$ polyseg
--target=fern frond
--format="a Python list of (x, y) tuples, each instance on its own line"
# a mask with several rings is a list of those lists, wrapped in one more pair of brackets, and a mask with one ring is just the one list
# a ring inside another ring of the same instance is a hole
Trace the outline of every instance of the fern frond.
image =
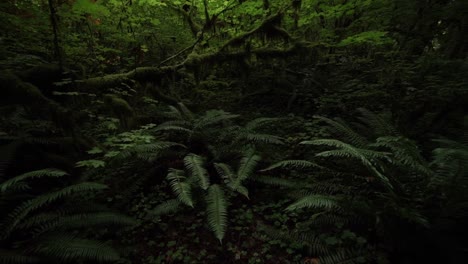
[(378, 136), (398, 136), (398, 133), (399, 134), (394, 126), (393, 126), (386, 120), (380, 116), (364, 108), (358, 108), (357, 110), (360, 112), (361, 116), (359, 118), (363, 123), (367, 125), (367, 127), (374, 131), (374, 133)]
[(155, 142), (150, 144), (143, 144), (128, 148), (120, 152), (116, 157), (118, 159), (126, 159), (130, 157), (134, 154), (136, 154), (136, 156), (145, 160), (151, 160), (151, 158), (155, 158), (162, 152), (173, 147), (178, 147), (187, 148), (182, 144), (172, 142), (164, 141)]
[(62, 216), (53, 221), (47, 222), (49, 223), (38, 230), (41, 232), (43, 232), (47, 230), (51, 230), (59, 228), (63, 228), (70, 229), (83, 227), (98, 226), (131, 226), (137, 224), (136, 220), (130, 217), (121, 214), (109, 212), (99, 212), (100, 213), (77, 214), (79, 215)]
[(286, 179), (282, 178), (265, 176), (258, 176), (254, 178), (253, 179), (253, 180), (258, 182), (270, 185), (282, 187), (293, 188), (303, 187), (303, 184)]
[(227, 224), (227, 202), (224, 196), (223, 191), (219, 185), (214, 184), (209, 187), (207, 197), (206, 196), (207, 202), (207, 208), (208, 222), (210, 227), (213, 231), (218, 239), (222, 242), (225, 232)]
[(168, 118), (179, 120), (183, 120), (184, 118), (184, 116), (181, 111), (177, 108), (171, 105), (169, 107), (169, 111), (164, 113)]
[(184, 127), (172, 125), (168, 125), (166, 126), (160, 126), (156, 127), (155, 131), (171, 131), (182, 132), (190, 134), (194, 132), (193, 131)]
[(44, 213), (32, 216), (22, 222), (22, 223), (18, 224), (16, 229), (21, 230), (27, 229), (31, 228), (35, 226), (43, 226), (56, 220), (62, 215), (60, 212), (54, 212), (52, 213)]
[(285, 231), (275, 228), (269, 226), (259, 222), (259, 229), (263, 231), (269, 237), (276, 240), (280, 240), (285, 241), (289, 243), (298, 243), (306, 247), (311, 254), (327, 254), (331, 251), (322, 240), (315, 234), (311, 234), (310, 232), (296, 231), (290, 232), (292, 231)]
[(32, 256), (28, 256), (26, 253), (10, 250), (6, 250), (0, 249), (0, 264), (24, 264), (41, 263), (40, 258)]
[(170, 199), (172, 200), (168, 200), (160, 204), (153, 209), (148, 212), (150, 214), (156, 216), (165, 215), (163, 214), (168, 214), (176, 212), (180, 209), (181, 202), (177, 199)]
[(308, 168), (312, 167), (317, 168), (323, 168), (323, 167), (313, 162), (305, 160), (285, 160), (278, 162), (260, 171), (267, 171), (272, 170), (278, 168), (285, 168), (289, 167), (296, 168)]
[(236, 191), (244, 196), (248, 199), (250, 199), (249, 197), (249, 193), (248, 189), (244, 186), (242, 185), (238, 185), (234, 186), (233, 184), (228, 184), (229, 187), (235, 191)]
[(190, 121), (180, 120), (168, 120), (170, 121), (166, 121), (158, 125), (157, 127), (175, 126), (180, 127), (190, 127), (192, 123)]
[(414, 142), (406, 138), (400, 137), (378, 137), (375, 143), (370, 145), (374, 147), (386, 148), (390, 150), (392, 155), (391, 163), (392, 163), (418, 171), (426, 175), (433, 174), (427, 163), (421, 155), (419, 150)]
[(335, 209), (340, 207), (337, 201), (336, 197), (319, 195), (310, 195), (302, 198), (287, 207), (286, 210), (291, 211), (292, 211), (303, 208), (318, 208), (330, 210), (331, 209)]
[(222, 110), (208, 110), (205, 115), (198, 119), (194, 127), (198, 129), (202, 129), (208, 126), (220, 123), (221, 122), (235, 118), (236, 118), (240, 115), (231, 114)]
[(218, 174), (223, 178), (228, 179), (230, 183), (234, 182), (235, 177), (234, 172), (233, 172), (231, 167), (228, 165), (224, 163), (214, 163), (214, 166)]
[(379, 179), (387, 188), (392, 189), (393, 187), (390, 182), (388, 178), (381, 173), (379, 171), (374, 165), (375, 161), (373, 160), (377, 158), (382, 158), (386, 157), (386, 153), (380, 152), (364, 149), (357, 148), (349, 144), (343, 142), (339, 140), (331, 139), (317, 139), (319, 140), (305, 141), (301, 142), (301, 144), (320, 145), (325, 146), (329, 146), (334, 147), (339, 149), (320, 152), (315, 156), (324, 157), (342, 157), (358, 159), (361, 163), (374, 173)]
[(50, 168), (47, 169), (44, 169), (33, 171), (28, 172), (15, 177), (8, 180), (0, 184), (0, 192), (4, 192), (9, 188), (21, 181), (28, 179), (40, 178), (45, 177), (62, 177), (66, 175), (68, 175), (69, 174), (61, 170)]
[(435, 168), (436, 172), (438, 178), (445, 178), (446, 183), (448, 179), (454, 179), (454, 177), (459, 176), (463, 177), (468, 172), (468, 166), (465, 164), (468, 164), (468, 147), (464, 144), (454, 141), (442, 139), (434, 140), (433, 141), (438, 143), (444, 145), (444, 147), (440, 147), (433, 150), (433, 161), (430, 165)]
[(184, 162), (185, 168), (189, 171), (191, 175), (196, 177), (200, 183), (200, 187), (205, 190), (208, 189), (209, 185), (209, 177), (207, 171), (204, 167), (204, 160), (202, 157), (192, 153), (190, 153), (184, 158)]
[(240, 139), (244, 139), (250, 142), (254, 143), (258, 143), (275, 144), (280, 145), (284, 144), (283, 138), (281, 137), (267, 134), (251, 133), (240, 133), (238, 137), (236, 138)]
[(340, 120), (335, 120), (328, 118), (320, 116), (314, 116), (314, 118), (318, 119), (328, 124), (331, 131), (338, 134), (340, 136), (347, 142), (358, 147), (363, 147), (367, 145), (368, 143), (367, 139), (366, 139), (358, 133), (356, 132), (352, 129), (344, 122)]
[(154, 142), (156, 143), (138, 145), (134, 147), (134, 151), (137, 152), (152, 152), (152, 153), (167, 149), (173, 147), (178, 146), (176, 147), (181, 147), (185, 148), (186, 147), (182, 144), (173, 142), (163, 141), (158, 141), (160, 142)]
[(75, 193), (102, 190), (108, 187), (106, 185), (90, 182), (84, 182), (78, 184), (72, 185), (64, 188), (58, 191), (42, 195), (35, 198), (27, 201), (22, 204), (9, 214), (7, 222), (4, 224), (2, 232), (2, 237), (7, 237), (10, 233), (29, 213), (35, 210), (51, 203), (64, 197), (69, 196)]
[(268, 123), (273, 122), (280, 120), (280, 118), (274, 118), (260, 117), (262, 118), (257, 118), (248, 122), (245, 126), (245, 129), (250, 130), (254, 130)]
[(243, 158), (241, 159), (238, 171), (237, 172), (237, 176), (235, 184), (236, 186), (241, 184), (244, 180), (251, 176), (255, 168), (259, 161), (260, 161), (261, 157), (255, 154), (255, 151), (251, 150), (246, 152)]
[(193, 207), (193, 202), (191, 196), (191, 186), (189, 183), (182, 181), (185, 179), (184, 172), (180, 170), (170, 169), (167, 178), (170, 182), (171, 187), (173, 191), (177, 196), (178, 199), (183, 203), (191, 207)]
[(80, 259), (82, 260), (104, 262), (114, 262), (119, 261), (120, 257), (117, 251), (103, 242), (92, 240), (76, 238), (72, 236), (62, 235), (53, 235), (42, 238), (38, 241), (37, 245), (31, 248), (30, 251), (37, 254), (43, 255), (50, 258), (66, 262)]
[(335, 251), (331, 254), (324, 255), (319, 257), (319, 262), (325, 264), (353, 264), (368, 263), (369, 260), (367, 256), (360, 254), (360, 252), (347, 251), (343, 250), (337, 250), (339, 251)]
[(192, 120), (194, 119), (194, 115), (193, 114), (183, 103), (179, 102), (178, 105), (179, 109), (180, 109), (179, 113), (181, 113), (182, 117), (186, 120)]

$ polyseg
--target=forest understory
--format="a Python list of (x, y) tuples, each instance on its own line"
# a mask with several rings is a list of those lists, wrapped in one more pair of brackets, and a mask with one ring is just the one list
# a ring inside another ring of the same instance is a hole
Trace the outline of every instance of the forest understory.
[(0, 264), (33, 263), (78, 263), (159, 264), (182, 263), (355, 264), (468, 263), (468, 38), (468, 0), (110, 0), (3, 0), (0, 7)]

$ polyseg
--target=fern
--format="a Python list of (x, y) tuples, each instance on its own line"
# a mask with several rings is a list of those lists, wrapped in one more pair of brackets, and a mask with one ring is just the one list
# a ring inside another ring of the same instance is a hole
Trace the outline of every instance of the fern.
[(286, 210), (291, 211), (292, 211), (303, 208), (321, 208), (329, 210), (332, 209), (338, 208), (340, 207), (337, 201), (336, 197), (319, 195), (310, 195), (302, 198), (287, 207)]
[(279, 118), (274, 118), (260, 117), (262, 118), (257, 118), (248, 122), (245, 126), (245, 129), (252, 131), (268, 123), (273, 122), (280, 120)]
[(213, 164), (217, 172), (221, 177), (227, 179), (230, 183), (234, 182), (235, 178), (235, 177), (234, 173), (232, 169), (229, 165), (222, 163), (215, 163)]
[(433, 150), (433, 161), (430, 165), (435, 168), (436, 172), (436, 176), (440, 179), (453, 179), (458, 176), (464, 176), (468, 171), (466, 164), (468, 164), (468, 147), (458, 142), (449, 140), (443, 140), (441, 139), (437, 140), (433, 140), (433, 141), (446, 146), (440, 147)]
[(251, 133), (239, 133), (237, 140), (245, 139), (246, 140), (253, 143), (260, 143), (275, 144), (280, 145), (284, 144), (283, 139), (282, 137), (267, 134)]
[(381, 152), (364, 149), (357, 148), (349, 144), (343, 142), (339, 140), (331, 139), (318, 139), (320, 140), (306, 141), (301, 142), (301, 144), (320, 145), (329, 146), (334, 147), (339, 149), (320, 152), (315, 156), (322, 157), (330, 157), (353, 158), (359, 160), (360, 162), (377, 176), (383, 185), (390, 189), (394, 188), (393, 187), (388, 178), (381, 173), (379, 171), (373, 164), (377, 164), (377, 159), (383, 159), (388, 157), (388, 153)]
[(391, 151), (391, 162), (399, 166), (408, 168), (422, 173), (426, 175), (433, 174), (426, 162), (422, 157), (417, 147), (413, 142), (408, 139), (401, 137), (378, 137), (375, 143), (370, 145), (374, 147), (386, 148)]
[(205, 168), (204, 167), (204, 161), (202, 157), (192, 153), (189, 153), (184, 159), (184, 164), (186, 168), (190, 173), (193, 176), (197, 178), (200, 184), (200, 187), (205, 190), (208, 189), (209, 185), (209, 177), (207, 172)]
[(258, 176), (254, 178), (255, 181), (270, 185), (282, 187), (293, 188), (303, 187), (303, 184), (301, 183), (292, 181), (287, 179), (275, 177), (263, 176)]
[(244, 156), (241, 160), (240, 163), (239, 168), (237, 172), (237, 177), (234, 186), (236, 186), (240, 185), (243, 181), (249, 177), (250, 177), (259, 161), (260, 161), (261, 157), (255, 154), (254, 150), (249, 150)]
[(220, 186), (216, 184), (209, 186), (207, 197), (206, 196), (207, 204), (207, 208), (208, 222), (210, 227), (215, 234), (221, 243), (224, 236), (227, 224), (227, 203), (225, 199), (224, 194)]
[(321, 239), (317, 237), (318, 236), (309, 232), (293, 231), (288, 231), (280, 230), (276, 228), (273, 228), (262, 223), (259, 223), (259, 229), (263, 231), (269, 237), (273, 239), (278, 240), (286, 241), (289, 243), (298, 243), (306, 247), (307, 247), (309, 253), (314, 254), (329, 254), (330, 250)]
[(59, 228), (70, 229), (74, 229), (84, 227), (101, 226), (105, 227), (112, 226), (131, 226), (136, 224), (136, 222), (133, 218), (119, 214), (115, 213), (107, 212), (100, 212), (96, 213), (91, 213), (75, 215), (66, 216), (62, 216), (58, 218), (53, 221), (46, 221), (47, 225), (43, 226), (39, 229), (41, 233), (48, 230), (54, 230)]
[(197, 120), (194, 125), (194, 128), (201, 130), (211, 125), (217, 124), (230, 119), (236, 118), (240, 115), (237, 115), (231, 114), (222, 110), (208, 110), (205, 115), (197, 119)]
[(399, 134), (395, 127), (393, 126), (387, 121), (378, 115), (364, 108), (358, 108), (359, 113), (360, 111), (361, 117), (359, 117), (359, 121), (360, 120), (378, 136), (398, 136)]
[(22, 252), (10, 250), (6, 250), (0, 249), (0, 264), (22, 264), (31, 263), (29, 264), (36, 263), (41, 263), (41, 259), (37, 257), (31, 256), (26, 255)]
[(173, 191), (181, 202), (191, 207), (193, 207), (193, 203), (191, 195), (191, 187), (189, 183), (183, 181), (185, 178), (183, 171), (172, 169), (170, 169), (169, 174), (168, 172), (167, 178), (170, 182), (171, 187)]
[(273, 121), (280, 120), (277, 118), (258, 118), (249, 122), (243, 127), (236, 127), (238, 131), (234, 132), (235, 136), (234, 142), (239, 142), (246, 141), (250, 143), (258, 143), (275, 144), (279, 145), (284, 144), (284, 140), (281, 137), (269, 134), (258, 133), (256, 130), (263, 125)]
[[(170, 105), (169, 107), (169, 111), (164, 113), (168, 118), (179, 120), (189, 120), (193, 119), (190, 111), (183, 111), (174, 106)], [(183, 105), (184, 106), (184, 110), (189, 110), (181, 103), (177, 106), (179, 106)]]
[(183, 145), (175, 142), (160, 141), (155, 143), (147, 144), (140, 144), (126, 149), (122, 151), (118, 154), (116, 158), (121, 159), (126, 159), (134, 154), (138, 157), (147, 160), (151, 160), (151, 158), (157, 157), (161, 152), (170, 148), (174, 147), (178, 147), (187, 148)]
[(170, 199), (172, 200), (168, 200), (157, 206), (153, 209), (149, 211), (150, 216), (151, 215), (158, 216), (166, 214), (168, 214), (176, 212), (180, 209), (181, 202), (177, 199)]
[(27, 215), (33, 211), (38, 209), (51, 203), (62, 198), (78, 192), (85, 192), (101, 190), (107, 188), (107, 186), (101, 184), (89, 182), (84, 182), (78, 184), (72, 185), (64, 188), (58, 191), (42, 195), (35, 198), (27, 201), (22, 204), (16, 208), (13, 212), (8, 215), (8, 220), (4, 224), (2, 232), (2, 237), (5, 238), (11, 233), (20, 222), (24, 220)]
[(0, 192), (4, 192), (19, 182), (22, 181), (29, 179), (39, 178), (46, 177), (62, 177), (66, 175), (69, 175), (65, 172), (57, 169), (49, 168), (51, 169), (44, 169), (33, 171), (28, 172), (15, 177), (6, 181), (1, 184), (0, 185)]
[(367, 146), (368, 142), (369, 141), (356, 132), (342, 121), (340, 120), (335, 120), (324, 117), (318, 116), (314, 116), (314, 118), (318, 119), (328, 124), (331, 131), (337, 134), (341, 137), (347, 142), (358, 147), (363, 147)]
[(74, 261), (79, 259), (91, 261), (106, 262), (114, 262), (119, 261), (120, 257), (117, 251), (103, 242), (92, 240), (76, 238), (76, 237), (64, 235), (51, 235), (39, 239), (41, 241), (28, 250), (31, 252), (63, 261)]
[(327, 264), (355, 264), (368, 263), (369, 260), (367, 255), (362, 255), (359, 251), (341, 250), (337, 250), (331, 254), (323, 255), (325, 256), (320, 256), (319, 259), (320, 263)]
[(305, 160), (285, 160), (278, 162), (260, 171), (267, 171), (279, 168), (289, 168), (287, 167), (296, 168), (307, 168), (312, 167), (319, 168), (323, 168), (323, 167), (313, 162)]
[(179, 101), (178, 106), (180, 110), (180, 114), (181, 112), (182, 114), (185, 118), (189, 120), (193, 119), (193, 114), (186, 106), (186, 105), (180, 102)]
[(193, 130), (181, 126), (171, 125), (165, 125), (163, 124), (159, 126), (154, 130), (159, 131), (170, 131), (183, 132), (189, 134), (193, 133)]

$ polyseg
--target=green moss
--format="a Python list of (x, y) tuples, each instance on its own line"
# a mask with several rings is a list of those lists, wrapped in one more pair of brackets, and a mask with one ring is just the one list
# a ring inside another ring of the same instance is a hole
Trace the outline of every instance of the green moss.
[(115, 95), (111, 94), (105, 94), (104, 97), (104, 102), (106, 105), (111, 111), (119, 120), (123, 128), (129, 128), (129, 124), (132, 120), (133, 114), (133, 108), (129, 105), (127, 101)]
[(48, 100), (37, 87), (29, 83), (24, 82), (20, 80), (17, 76), (10, 72), (5, 72), (0, 74), (0, 83), (2, 84), (2, 88), (0, 91), (1, 102), (8, 104), (33, 104), (42, 103)]

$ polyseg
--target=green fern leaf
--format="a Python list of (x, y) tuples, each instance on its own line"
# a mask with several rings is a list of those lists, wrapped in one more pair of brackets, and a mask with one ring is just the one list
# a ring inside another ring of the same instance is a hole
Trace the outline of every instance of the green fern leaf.
[(310, 254), (321, 254), (319, 255), (329, 254), (330, 250), (323, 242), (315, 233), (305, 232), (299, 232), (295, 231), (295, 232), (286, 231), (271, 227), (264, 224), (260, 222), (259, 224), (259, 229), (265, 232), (267, 236), (273, 239), (278, 240), (286, 241), (291, 244), (294, 243), (298, 243), (307, 246), (308, 250)]
[(167, 177), (170, 182), (171, 187), (174, 192), (177, 196), (178, 199), (183, 203), (191, 207), (193, 207), (193, 202), (191, 196), (191, 185), (188, 183), (183, 181), (185, 178), (184, 174), (183, 176), (183, 171), (172, 169), (171, 168), (167, 176)]
[(295, 188), (300, 187), (304, 187), (304, 185), (298, 182), (294, 182), (290, 180), (282, 178), (274, 177), (262, 176), (258, 176), (254, 178), (255, 181), (270, 185), (282, 187)]
[(83, 260), (103, 262), (114, 262), (119, 261), (120, 257), (117, 251), (103, 242), (92, 240), (75, 238), (75, 237), (63, 235), (56, 235), (52, 236), (49, 236), (45, 238), (41, 238), (40, 243), (29, 250), (35, 253), (46, 256), (57, 260), (69, 262), (80, 259)]
[(0, 185), (0, 192), (4, 192), (9, 188), (21, 181), (28, 179), (40, 178), (45, 177), (62, 177), (66, 175), (68, 175), (69, 174), (61, 170), (50, 168), (48, 169), (44, 169), (33, 171), (28, 172), (15, 177), (6, 181), (1, 184)]
[(3, 264), (25, 264), (40, 263), (40, 258), (26, 255), (25, 253), (11, 250), (6, 250), (0, 249), (0, 263)]
[(197, 121), (193, 127), (200, 130), (208, 126), (220, 123), (224, 121), (229, 120), (235, 118), (236, 118), (240, 115), (237, 115), (231, 114), (222, 110), (209, 110), (211, 111), (207, 111), (205, 115), (199, 119)]
[(431, 175), (432, 173), (427, 163), (421, 155), (419, 150), (414, 142), (406, 138), (400, 137), (393, 137), (388, 136), (388, 137), (378, 137), (375, 143), (370, 145), (371, 146), (379, 148), (385, 148), (390, 150), (392, 158), (390, 160), (391, 163), (404, 167), (418, 171), (426, 175)]
[(243, 138), (247, 140), (248, 141), (255, 143), (260, 143), (275, 144), (279, 145), (284, 144), (283, 139), (282, 137), (266, 134), (250, 133), (246, 133), (244, 134), (240, 134), (238, 138)]
[(347, 250), (340, 250), (336, 251), (337, 250), (334, 251), (329, 253), (329, 254), (319, 257), (320, 263), (327, 264), (338, 264), (336, 263), (345, 264), (356, 264), (369, 263), (368, 261), (368, 257), (364, 255), (359, 252), (355, 252)]
[(205, 190), (208, 189), (209, 185), (209, 177), (207, 172), (205, 168), (204, 167), (204, 161), (202, 157), (192, 153), (189, 153), (184, 159), (184, 164), (186, 168), (190, 173), (191, 175), (196, 177), (200, 183), (200, 187)]
[(137, 223), (135, 219), (124, 215), (110, 212), (100, 212), (96, 213), (92, 213), (75, 215), (67, 216), (62, 216), (53, 221), (48, 225), (48, 229), (61, 228), (74, 228), (94, 226), (105, 226), (103, 227), (112, 226), (129, 226), (134, 225)]
[(159, 126), (154, 130), (157, 131), (173, 131), (182, 132), (190, 134), (194, 132), (193, 131), (184, 127), (172, 125), (168, 125), (166, 126)]
[(329, 209), (327, 210), (339, 208), (338, 202), (337, 201), (335, 197), (318, 195), (310, 195), (302, 198), (297, 201), (286, 208), (287, 211), (292, 211), (303, 208), (316, 208)]
[(227, 203), (225, 199), (224, 194), (220, 186), (216, 184), (209, 186), (207, 197), (207, 206), (208, 222), (210, 227), (214, 232), (217, 238), (222, 242), (225, 232), (227, 224)]
[(182, 144), (172, 142), (161, 141), (149, 144), (144, 144), (133, 146), (135, 147), (128, 148), (120, 152), (115, 158), (122, 159), (126, 159), (130, 157), (134, 154), (138, 157), (142, 159), (150, 161), (158, 156), (163, 151), (173, 147), (178, 147), (187, 148)]
[(171, 105), (170, 107), (169, 105), (169, 111), (167, 112), (165, 112), (165, 116), (172, 119), (183, 120), (184, 118), (184, 116), (181, 111), (177, 108)]
[(383, 184), (390, 189), (394, 189), (390, 182), (388, 178), (378, 171), (378, 170), (374, 165), (375, 161), (371, 159), (373, 159), (376, 157), (385, 157), (386, 154), (364, 149), (356, 148), (349, 144), (343, 142), (339, 140), (331, 139), (317, 139), (319, 140), (305, 141), (301, 142), (301, 144), (319, 145), (335, 147), (339, 149), (335, 150), (332, 150), (320, 152), (315, 156), (324, 157), (342, 157), (358, 159), (358, 160), (378, 177), (382, 184)]
[(172, 200), (168, 200), (160, 204), (150, 211), (148, 213), (155, 216), (159, 216), (161, 215), (168, 214), (176, 212), (180, 209), (181, 202), (177, 199), (170, 199)]
[(305, 160), (285, 160), (276, 163), (260, 171), (267, 171), (272, 170), (278, 168), (292, 167), (293, 168), (308, 168), (312, 167), (319, 168), (323, 168), (323, 167), (313, 162)]
[(214, 163), (214, 166), (218, 174), (223, 178), (228, 179), (230, 183), (234, 182), (235, 176), (230, 166), (224, 163)]
[(186, 120), (192, 120), (194, 119), (194, 115), (193, 114), (184, 104), (180, 102), (179, 104), (178, 102), (178, 106), (180, 110), (179, 113), (181, 113), (181, 116)]
[(14, 230), (17, 224), (24, 220), (25, 217), (31, 212), (35, 210), (51, 203), (64, 197), (69, 196), (75, 193), (95, 191), (102, 190), (108, 187), (106, 185), (90, 182), (84, 182), (78, 184), (72, 185), (64, 188), (58, 191), (42, 195), (35, 198), (31, 200), (25, 202), (14, 210), (11, 214), (9, 214), (7, 222), (3, 225), (2, 237), (7, 237), (13, 229)]
[(358, 108), (357, 110), (359, 111), (362, 117), (359, 118), (362, 122), (366, 124), (370, 129), (374, 131), (377, 136), (396, 136), (399, 134), (398, 133), (394, 126), (393, 126), (387, 121), (378, 115), (364, 108)]
[(314, 118), (318, 119), (328, 124), (330, 127), (329, 129), (333, 132), (338, 134), (345, 139), (345, 141), (349, 143), (358, 147), (362, 147), (367, 146), (368, 142), (365, 138), (356, 132), (352, 129), (344, 122), (340, 120), (334, 120), (329, 118), (318, 116), (314, 116)]
[(243, 195), (244, 196), (248, 199), (250, 199), (248, 190), (245, 186), (239, 185), (235, 185), (231, 183), (228, 183), (227, 186), (234, 191), (235, 191)]
[(190, 121), (180, 120), (172, 120), (161, 123), (157, 127), (173, 126), (182, 127), (189, 127), (191, 126), (191, 122)]
[(254, 130), (260, 127), (261, 126), (271, 122), (274, 122), (280, 120), (280, 118), (272, 118), (260, 117), (262, 118), (257, 118), (248, 122), (245, 126), (245, 129), (250, 130)]
[(236, 186), (240, 185), (244, 180), (251, 176), (255, 168), (259, 161), (260, 161), (261, 157), (255, 154), (256, 153), (252, 150), (248, 151), (247, 152), (241, 160), (237, 174), (236, 182), (233, 184)]

